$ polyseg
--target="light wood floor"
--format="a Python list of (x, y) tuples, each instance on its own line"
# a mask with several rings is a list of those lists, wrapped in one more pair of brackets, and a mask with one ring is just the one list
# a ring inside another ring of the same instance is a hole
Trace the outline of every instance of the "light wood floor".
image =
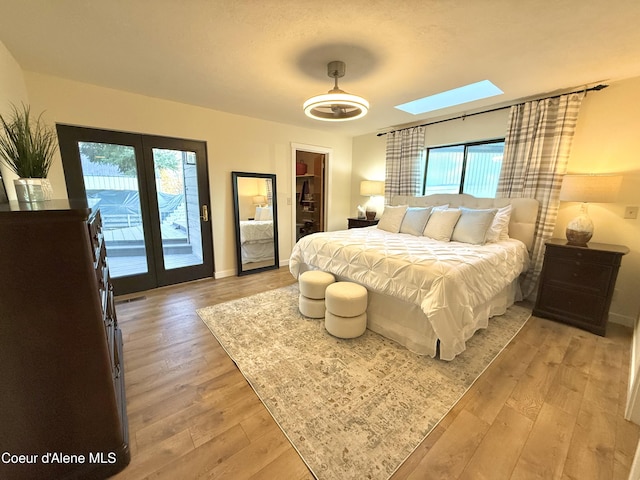
[[(396, 479), (627, 479), (640, 432), (639, 427), (623, 419), (628, 373), (631, 330), (611, 324), (607, 337), (599, 337), (559, 323), (533, 317), (505, 350), (392, 477)], [(197, 315), (195, 309), (294, 283), (287, 268), (253, 275), (195, 282), (143, 293), (144, 298), (116, 305), (124, 338), (125, 373), (132, 459), (130, 464), (116, 479), (162, 478), (175, 479), (213, 478), (218, 479), (307, 479), (314, 478), (237, 369)]]

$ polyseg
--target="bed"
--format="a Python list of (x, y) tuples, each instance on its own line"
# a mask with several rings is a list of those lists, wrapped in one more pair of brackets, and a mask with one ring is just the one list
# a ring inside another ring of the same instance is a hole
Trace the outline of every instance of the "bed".
[[(528, 267), (539, 203), (532, 199), (482, 199), (463, 194), (439, 194), (420, 197), (396, 196), (385, 210), (378, 226), (314, 234), (304, 237), (294, 246), (289, 263), (290, 272), (296, 278), (305, 270), (316, 269), (331, 272), (341, 281), (353, 281), (365, 286), (369, 293), (367, 313), (369, 329), (398, 342), (417, 354), (451, 360), (465, 349), (465, 343), (478, 329), (487, 327), (489, 318), (501, 314), (520, 297), (518, 278)], [(453, 229), (474, 218), (487, 217), (489, 210), (494, 212), (488, 231), (492, 229), (494, 238), (487, 242), (474, 243), (460, 233), (447, 241), (431, 228), (427, 237), (427, 229), (412, 232), (401, 223), (389, 228), (389, 219), (405, 209), (404, 219), (418, 212), (423, 215), (426, 206), (438, 208), (429, 210), (429, 226), (433, 219), (455, 216), (453, 210), (464, 212), (465, 222), (460, 215)]]
[(274, 235), (273, 220), (249, 220), (245, 221), (240, 221), (240, 235), (241, 259), (243, 264), (267, 261), (273, 261), (274, 257)]

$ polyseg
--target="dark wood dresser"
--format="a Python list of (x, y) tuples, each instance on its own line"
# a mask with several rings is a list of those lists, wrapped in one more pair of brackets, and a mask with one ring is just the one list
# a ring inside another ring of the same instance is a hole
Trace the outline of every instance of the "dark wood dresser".
[(0, 205), (0, 455), (0, 479), (50, 479), (106, 478), (123, 469), (130, 459), (125, 398), (121, 332), (118, 327), (99, 214), (72, 202), (55, 200), (33, 204), (13, 203)]
[(626, 246), (592, 243), (585, 247), (568, 245), (565, 239), (550, 239), (546, 244), (545, 254), (536, 303), (533, 311), (534, 315), (560, 321), (581, 328), (602, 336), (605, 335), (611, 301), (622, 256), (630, 251)]

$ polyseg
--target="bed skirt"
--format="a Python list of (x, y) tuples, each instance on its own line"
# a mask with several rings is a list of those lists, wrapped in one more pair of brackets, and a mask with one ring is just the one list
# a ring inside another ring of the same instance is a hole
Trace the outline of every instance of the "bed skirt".
[[(387, 338), (394, 340), (416, 354), (435, 357), (437, 352), (438, 338), (420, 307), (416, 305), (382, 294), (370, 291), (367, 312), (367, 328)], [(487, 328), (490, 317), (504, 314), (509, 306), (521, 298), (519, 283), (516, 279), (493, 299), (475, 308), (473, 325), (467, 330), (465, 341), (469, 339), (478, 329)], [(445, 358), (445, 360), (452, 360), (452, 358)]]
[[(385, 337), (395, 341), (416, 354), (436, 357), (439, 339), (421, 308), (414, 304), (383, 294), (368, 290), (367, 328)], [(522, 300), (521, 292), (518, 279), (516, 279), (491, 300), (473, 309), (474, 317), (473, 324), (469, 326), (466, 335), (465, 341), (472, 337), (477, 330), (487, 327), (491, 317), (504, 314), (508, 308), (516, 301)], [(337, 276), (337, 281), (351, 281), (348, 279)], [(452, 360), (452, 358), (444, 358), (444, 360)]]

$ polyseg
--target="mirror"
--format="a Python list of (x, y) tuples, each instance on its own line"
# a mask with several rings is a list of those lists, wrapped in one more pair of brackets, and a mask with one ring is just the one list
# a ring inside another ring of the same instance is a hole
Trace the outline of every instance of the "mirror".
[(239, 276), (271, 269), (277, 269), (279, 265), (277, 223), (277, 209), (276, 178), (275, 174), (267, 174), (240, 172), (232, 172), (232, 185), (234, 201), (234, 211), (236, 238), (237, 272)]

